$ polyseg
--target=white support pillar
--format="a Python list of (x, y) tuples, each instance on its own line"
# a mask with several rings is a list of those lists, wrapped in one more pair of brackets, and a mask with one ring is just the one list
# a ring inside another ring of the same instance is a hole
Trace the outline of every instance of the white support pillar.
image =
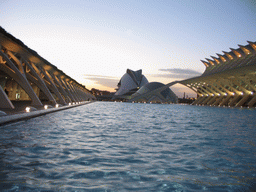
[(228, 94), (232, 94), (232, 91), (235, 93), (238, 94), (241, 92), (239, 91), (232, 86), (234, 85), (232, 85), (230, 80), (228, 79), (221, 78), (221, 82), (222, 80), (223, 84), (228, 85), (231, 90), (231, 91), (229, 90), (228, 89)]
[[(35, 93), (33, 89), (29, 83), (24, 73), (24, 70), (20, 62), (17, 63), (18, 67), (19, 65), (19, 70), (15, 65), (12, 61), (11, 61), (7, 55), (0, 50), (0, 55), (6, 62), (5, 66), (9, 68), (9, 74), (15, 74), (16, 81), (24, 90), (29, 96), (30, 97), (32, 101), (31, 105), (38, 107), (44, 106), (43, 105)], [(11, 54), (10, 54), (11, 56), (13, 55)], [(14, 59), (16, 58), (17, 60), (16, 56)], [(5, 69), (7, 69), (6, 67)]]
[[(216, 92), (213, 88), (210, 82), (208, 83), (207, 81), (207, 85), (204, 86), (204, 89), (207, 90), (207, 91), (209, 94), (210, 95), (217, 93)], [(210, 85), (210, 86), (209, 87), (209, 85)]]
[(41, 71), (44, 75), (44, 76), (46, 79), (50, 84), (49, 87), (50, 85), (51, 89), (59, 99), (60, 100), (60, 104), (66, 105), (67, 104), (62, 95), (61, 94), (53, 81), (53, 80), (49, 73), (43, 69), (41, 69)]
[(246, 94), (248, 95), (244, 95), (242, 99), (234, 106), (236, 107), (240, 107), (241, 106), (249, 99), (250, 95)]
[(240, 99), (238, 98), (242, 96), (239, 95), (237, 95), (230, 101), (229, 106), (233, 107), (231, 106), (235, 106), (235, 103)]
[(82, 95), (81, 90), (79, 86), (71, 84), (73, 83), (71, 82), (70, 84), (73, 88), (77, 94), (78, 97), (80, 101), (84, 101), (86, 99), (83, 97), (83, 93)]
[(70, 92), (70, 93), (78, 103), (80, 101), (77, 95), (75, 89), (74, 91), (73, 86), (72, 88), (66, 79), (61, 79), (62, 82), (65, 86)]
[[(220, 95), (224, 95), (226, 93), (224, 92), (219, 88), (221, 87), (218, 87), (217, 83), (213, 81), (209, 81), (208, 84), (210, 84), (212, 89), (215, 93), (213, 94), (217, 95), (216, 94), (220, 96)], [(215, 84), (217, 85), (214, 85)]]
[[(239, 79), (241, 81), (242, 81), (248, 85), (248, 88), (249, 86), (252, 91), (256, 91), (256, 89), (252, 83), (246, 78), (244, 77), (245, 78), (239, 77), (236, 78)], [(248, 74), (248, 76), (249, 76), (249, 75)]]
[(72, 87), (76, 93), (77, 97), (78, 97), (79, 101), (84, 101), (84, 99), (81, 93), (80, 92), (79, 86), (78, 88), (76, 85), (72, 85), (72, 83), (70, 83), (70, 87), (71, 85)]
[(198, 94), (204, 95), (205, 93), (201, 90), (200, 90), (195, 86), (190, 85), (192, 86), (190, 87), (189, 88), (193, 90)]
[(83, 101), (89, 100), (88, 99), (88, 94), (86, 90), (83, 90), (83, 88), (79, 88), (81, 89), (79, 90), (81, 95), (83, 99)]
[(221, 83), (223, 82), (218, 83), (220, 82), (216, 81), (215, 80), (216, 85), (217, 85), (222, 89), (225, 91), (226, 91), (227, 94), (232, 94), (232, 92), (224, 87)]
[(15, 108), (12, 103), (9, 99), (5, 92), (4, 91), (0, 85), (0, 108), (13, 109)]
[(207, 105), (211, 105), (217, 98), (219, 96), (216, 95), (212, 97), (211, 100), (210, 99), (207, 103)]
[(78, 100), (78, 101), (82, 101), (82, 99), (79, 94), (77, 90), (77, 87), (76, 86), (71, 83), (73, 82), (66, 81), (67, 86), (71, 88), (69, 89), (71, 89)]
[(234, 79), (232, 80), (231, 81), (237, 85), (237, 87), (238, 85), (241, 90), (242, 91), (245, 93), (249, 94), (251, 92), (243, 87), (244, 86), (239, 85), (241, 83)]
[(59, 79), (58, 77), (53, 75), (54, 76), (52, 76), (55, 81), (59, 86), (66, 94), (72, 101), (73, 102), (78, 102), (76, 100), (70, 92), (65, 84), (60, 80)]
[(206, 105), (208, 101), (210, 101), (213, 97), (212, 96), (208, 96), (207, 99), (206, 99), (200, 104), (205, 105)]
[(223, 94), (222, 97), (221, 95), (218, 99), (217, 97), (216, 101), (211, 105), (216, 106), (223, 100), (224, 96)]
[[(201, 93), (205, 95), (208, 94), (208, 95), (211, 94), (208, 90), (203, 87), (204, 86), (199, 85), (200, 90), (203, 90), (201, 91), (205, 93)], [(198, 88), (197, 87), (197, 89), (198, 89)]]
[(227, 95), (225, 99), (223, 99), (221, 103), (218, 105), (221, 106), (227, 105), (231, 97), (231, 95)]
[(195, 92), (197, 93), (197, 91), (192, 85), (184, 84), (183, 83), (181, 84), (189, 88)]
[[(34, 83), (37, 84), (37, 85), (48, 98), (54, 105), (57, 104), (56, 100), (55, 100), (50, 91), (47, 87), (40, 74), (40, 73), (38, 74), (35, 69), (36, 68), (35, 64), (34, 66), (31, 66), (28, 62), (24, 60), (24, 61), (26, 65), (30, 70), (31, 74), (35, 77), (37, 78), (35, 80), (34, 78)], [(30, 74), (28, 72), (27, 76), (28, 78)], [(33, 81), (31, 77), (30, 76), (30, 80)], [(39, 71), (38, 68), (37, 71)]]
[(253, 106), (256, 102), (256, 94), (255, 93), (253, 97), (250, 101), (249, 100), (248, 107), (253, 107)]
[(192, 105), (196, 105), (200, 103), (201, 101), (205, 99), (206, 98), (202, 96), (198, 98), (197, 97), (197, 101), (196, 99), (192, 104)]

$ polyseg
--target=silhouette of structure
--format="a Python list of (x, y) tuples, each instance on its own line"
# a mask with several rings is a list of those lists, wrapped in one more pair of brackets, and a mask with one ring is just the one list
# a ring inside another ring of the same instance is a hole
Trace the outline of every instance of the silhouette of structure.
[(80, 84), (53, 65), (44, 59), (17, 39), (8, 33), (2, 28), (0, 26), (0, 109), (15, 109), (15, 104), (24, 102), (31, 106), (38, 108), (42, 107), (44, 103), (54, 106), (57, 105), (66, 105), (72, 103), (78, 103), (84, 101), (95, 99), (95, 98), (84, 86)]

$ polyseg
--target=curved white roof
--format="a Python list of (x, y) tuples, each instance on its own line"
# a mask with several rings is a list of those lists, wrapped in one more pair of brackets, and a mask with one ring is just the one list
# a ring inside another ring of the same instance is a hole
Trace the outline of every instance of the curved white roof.
[(137, 91), (140, 88), (144, 85), (148, 83), (148, 81), (144, 75), (142, 75), (142, 70), (134, 71), (127, 69), (127, 71), (122, 77), (119, 83), (118, 84), (118, 89), (116, 93), (115, 92), (115, 96), (130, 95)]
[(175, 94), (169, 87), (160, 92), (154, 93), (149, 93), (161, 87), (166, 86), (162, 83), (158, 82), (150, 82), (152, 83), (148, 83), (141, 87), (137, 92), (132, 95), (132, 98), (134, 98), (141, 95), (144, 95), (142, 99), (141, 100), (148, 102), (152, 101), (153, 100), (157, 100), (163, 102), (170, 102), (177, 103), (178, 98)]

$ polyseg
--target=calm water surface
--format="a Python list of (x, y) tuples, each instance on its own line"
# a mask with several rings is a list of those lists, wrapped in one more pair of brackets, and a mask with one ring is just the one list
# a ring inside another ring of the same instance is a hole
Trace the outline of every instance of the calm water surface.
[(251, 191), (256, 188), (256, 110), (243, 109), (215, 108), (194, 106), (174, 105), (144, 104), (100, 102), (90, 104), (54, 113), (17, 123), (0, 127), (0, 191), (7, 191)]

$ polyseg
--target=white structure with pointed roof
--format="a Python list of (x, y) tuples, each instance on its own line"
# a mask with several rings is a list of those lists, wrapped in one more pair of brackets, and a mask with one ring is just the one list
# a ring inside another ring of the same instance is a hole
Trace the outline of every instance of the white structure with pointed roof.
[(148, 81), (144, 75), (143, 76), (142, 71), (141, 69), (137, 71), (133, 71), (129, 69), (127, 69), (127, 72), (123, 75), (118, 84), (117, 92), (115, 93), (114, 98), (125, 98), (131, 95), (144, 85), (148, 83)]

